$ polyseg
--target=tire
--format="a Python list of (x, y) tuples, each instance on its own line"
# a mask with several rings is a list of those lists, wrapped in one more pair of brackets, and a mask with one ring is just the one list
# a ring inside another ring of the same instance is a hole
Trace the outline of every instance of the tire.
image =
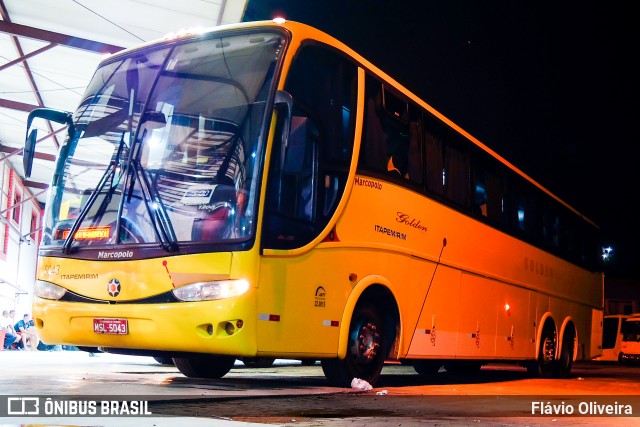
[(170, 357), (153, 357), (154, 360), (162, 365), (174, 365), (173, 359)]
[(526, 365), (529, 375), (533, 377), (547, 377), (551, 376), (555, 363), (555, 354), (557, 342), (555, 328), (546, 326), (543, 330), (541, 338), (539, 352), (537, 360)]
[(442, 362), (435, 360), (414, 360), (413, 365), (414, 369), (419, 375), (427, 377), (431, 377), (437, 374), (442, 366)]
[(257, 357), (253, 358), (245, 358), (241, 359), (243, 363), (246, 367), (253, 368), (268, 368), (272, 366), (275, 361), (275, 358)]
[(345, 359), (326, 359), (321, 361), (322, 368), (326, 378), (331, 385), (339, 387), (350, 387), (353, 379), (358, 378), (366, 381), (373, 386), (378, 379), (382, 370), (386, 356), (385, 351), (383, 324), (377, 309), (372, 304), (362, 304), (355, 307), (349, 328), (349, 334), (347, 352)]
[(574, 346), (574, 333), (567, 331), (565, 331), (559, 357), (555, 362), (553, 366), (553, 376), (557, 378), (570, 378), (573, 360)]
[(175, 365), (181, 373), (187, 377), (194, 378), (220, 378), (227, 374), (235, 364), (235, 358), (231, 356), (222, 356), (201, 354), (184, 357), (177, 357), (173, 359)]

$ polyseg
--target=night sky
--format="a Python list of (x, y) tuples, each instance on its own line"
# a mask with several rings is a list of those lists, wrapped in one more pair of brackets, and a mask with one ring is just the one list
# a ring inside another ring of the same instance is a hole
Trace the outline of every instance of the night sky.
[(249, 0), (244, 21), (271, 19), (278, 16), (312, 25), (343, 41), (427, 102), (599, 225), (602, 231), (603, 243), (615, 249), (605, 268), (606, 275), (640, 278), (639, 222), (634, 208), (640, 198), (640, 168), (635, 164), (640, 142), (636, 132), (639, 65), (636, 66), (640, 26), (631, 23), (636, 16), (630, 2), (595, 3), (591, 2), (523, 1), (335, 0)]

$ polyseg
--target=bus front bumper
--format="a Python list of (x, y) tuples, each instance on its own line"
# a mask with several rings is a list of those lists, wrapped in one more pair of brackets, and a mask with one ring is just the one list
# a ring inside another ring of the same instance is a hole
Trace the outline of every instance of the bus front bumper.
[(33, 315), (40, 338), (46, 344), (60, 344), (90, 347), (110, 347), (114, 348), (219, 354), (242, 356), (252, 356), (256, 354), (255, 323), (256, 316), (249, 297), (244, 296), (240, 298), (198, 302), (185, 302), (154, 304), (92, 304), (54, 301), (34, 298)]

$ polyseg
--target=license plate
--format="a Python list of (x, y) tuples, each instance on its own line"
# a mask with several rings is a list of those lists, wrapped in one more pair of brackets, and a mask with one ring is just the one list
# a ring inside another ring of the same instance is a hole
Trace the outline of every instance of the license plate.
[(98, 318), (93, 319), (94, 331), (95, 333), (104, 334), (111, 334), (124, 335), (128, 334), (128, 324), (127, 319), (120, 319)]

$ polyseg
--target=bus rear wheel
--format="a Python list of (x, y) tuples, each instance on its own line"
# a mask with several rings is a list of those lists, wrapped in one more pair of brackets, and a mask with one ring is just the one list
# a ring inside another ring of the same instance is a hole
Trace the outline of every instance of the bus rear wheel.
[(559, 378), (567, 378), (570, 376), (572, 367), (575, 339), (572, 331), (565, 331), (564, 337), (562, 341), (562, 347), (558, 358), (555, 362), (553, 368), (553, 376)]
[(191, 378), (220, 378), (227, 374), (235, 364), (235, 358), (231, 356), (223, 356), (203, 354), (196, 354), (185, 357), (177, 357), (173, 359), (175, 365), (182, 374)]
[(358, 378), (366, 381), (373, 386), (380, 376), (385, 360), (385, 351), (383, 327), (381, 318), (376, 307), (370, 304), (361, 304), (355, 308), (349, 328), (349, 338), (347, 352), (345, 359), (326, 359), (321, 361), (323, 371), (330, 384), (340, 387), (350, 387), (353, 379)]
[(553, 327), (545, 327), (542, 333), (538, 358), (527, 365), (527, 370), (530, 376), (535, 377), (549, 377), (552, 373), (555, 363), (555, 355), (557, 343), (557, 338), (555, 330)]

